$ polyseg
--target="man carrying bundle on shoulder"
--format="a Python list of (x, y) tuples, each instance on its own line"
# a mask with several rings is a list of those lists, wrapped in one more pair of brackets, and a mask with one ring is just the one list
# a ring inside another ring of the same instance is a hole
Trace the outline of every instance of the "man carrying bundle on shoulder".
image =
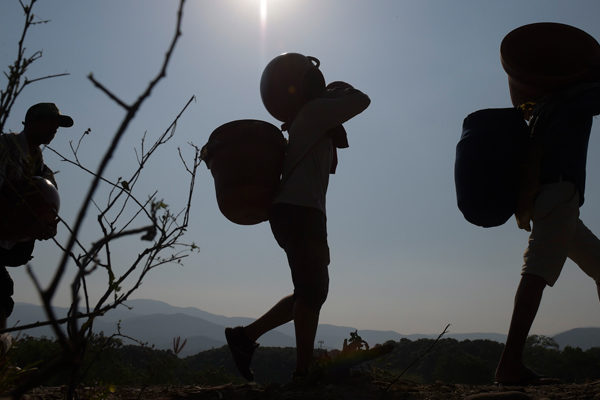
[(256, 321), (244, 327), (227, 328), (225, 332), (228, 344), (240, 373), (248, 380), (254, 379), (250, 364), (259, 337), (274, 328), (293, 320), (295, 327), (297, 358), (295, 377), (307, 376), (311, 363), (320, 310), (327, 296), (329, 283), (328, 266), (330, 262), (326, 222), (326, 195), (330, 173), (334, 173), (337, 165), (337, 148), (348, 147), (346, 134), (341, 124), (365, 110), (371, 102), (368, 96), (344, 82), (334, 82), (326, 86), (316, 58), (308, 57), (295, 53), (286, 53), (275, 58), (266, 66), (261, 79), (261, 96), (268, 111), (276, 118), (284, 122), (283, 129), (289, 131), (289, 142), (283, 168), (282, 182), (273, 203), (269, 220), (274, 237), (286, 253), (294, 286), (294, 292), (282, 299)]
[[(27, 110), (22, 133), (0, 135), (0, 330), (6, 328), (6, 321), (12, 312), (14, 304), (12, 297), (14, 291), (13, 282), (6, 267), (14, 267), (26, 264), (31, 258), (35, 240), (48, 240), (56, 235), (59, 200), (53, 173), (44, 163), (40, 146), (48, 144), (52, 141), (59, 127), (69, 127), (73, 125), (72, 117), (61, 115), (54, 103), (38, 103)], [(11, 336), (3, 333), (0, 337), (0, 353), (6, 352), (11, 344)]]
[[(579, 29), (562, 24), (540, 23), (518, 28), (504, 38), (501, 51), (504, 67), (508, 73), (513, 104), (521, 105), (529, 122), (530, 136), (526, 160), (522, 170), (520, 191), (515, 214), (519, 228), (531, 232), (525, 253), (521, 279), (516, 293), (513, 312), (505, 348), (496, 371), (496, 381), (501, 384), (520, 385), (543, 383), (543, 379), (524, 365), (522, 358), (527, 337), (538, 310), (545, 287), (554, 285), (568, 257), (594, 280), (600, 298), (600, 240), (587, 228), (579, 217), (579, 209), (584, 203), (588, 143), (594, 115), (600, 114), (600, 47), (594, 39)], [(512, 58), (516, 46), (525, 46), (535, 62), (523, 63), (520, 59)], [(571, 65), (557, 66), (555, 58), (572, 61)], [(545, 47), (543, 39), (552, 43)], [(537, 73), (537, 79), (527, 80)], [(565, 76), (571, 77), (572, 82), (567, 82)]]

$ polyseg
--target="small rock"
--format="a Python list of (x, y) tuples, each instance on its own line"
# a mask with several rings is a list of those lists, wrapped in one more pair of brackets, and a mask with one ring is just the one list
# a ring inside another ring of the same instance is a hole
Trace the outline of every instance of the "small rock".
[(509, 392), (486, 393), (476, 394), (465, 397), (465, 400), (532, 400), (532, 397), (522, 392), (516, 391), (507, 391)]

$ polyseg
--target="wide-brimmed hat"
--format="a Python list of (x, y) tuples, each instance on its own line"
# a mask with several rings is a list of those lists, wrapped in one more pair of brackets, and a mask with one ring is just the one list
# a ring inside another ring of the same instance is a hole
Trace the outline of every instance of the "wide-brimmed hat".
[(66, 115), (62, 115), (57, 107), (54, 103), (39, 103), (30, 107), (27, 112), (25, 118), (25, 122), (32, 122), (42, 120), (57, 119), (59, 126), (64, 127), (71, 127), (74, 123), (72, 118)]

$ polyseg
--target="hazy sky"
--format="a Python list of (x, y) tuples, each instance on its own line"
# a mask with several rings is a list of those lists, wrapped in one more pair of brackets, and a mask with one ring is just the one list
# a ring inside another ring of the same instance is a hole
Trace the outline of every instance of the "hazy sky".
[[(344, 80), (371, 96), (370, 108), (346, 124), (351, 148), (341, 151), (338, 172), (331, 179), (328, 197), (328, 224), (331, 255), (329, 297), (322, 310), (321, 322), (354, 326), (360, 329), (392, 329), (402, 333), (435, 333), (451, 322), (453, 332), (506, 332), (528, 235), (511, 220), (500, 228), (482, 229), (466, 223), (456, 206), (453, 173), (455, 149), (464, 116), (480, 108), (511, 107), (506, 77), (499, 60), (499, 44), (508, 31), (531, 22), (554, 21), (575, 25), (600, 40), (600, 3), (596, 0), (409, 1), (393, 0), (189, 0), (186, 4), (182, 35), (166, 76), (133, 123), (106, 174), (113, 179), (127, 174), (134, 162), (133, 149), (145, 131), (153, 138), (161, 133), (192, 94), (198, 97), (178, 125), (175, 140), (160, 151), (137, 193), (141, 195), (157, 190), (174, 209), (183, 205), (186, 177), (179, 165), (176, 148), (190, 141), (202, 146), (214, 128), (233, 119), (254, 118), (278, 124), (265, 110), (259, 97), (259, 77), (268, 60), (285, 51), (317, 56), (327, 81)], [(70, 76), (37, 83), (27, 88), (15, 106), (6, 128), (19, 132), (26, 109), (36, 102), (53, 101), (76, 121), (73, 128), (60, 130), (52, 146), (67, 154), (69, 140), (76, 140), (88, 127), (93, 130), (82, 146), (81, 158), (93, 169), (124, 113), (85, 78), (90, 73), (121, 97), (132, 102), (158, 69), (174, 29), (177, 1), (159, 0), (40, 0), (35, 14), (52, 22), (33, 28), (27, 43), (28, 52), (43, 49), (43, 57), (31, 67), (30, 78), (52, 73), (70, 72)], [(203, 164), (199, 173), (188, 240), (199, 244), (201, 252), (187, 259), (184, 266), (166, 266), (150, 274), (135, 297), (156, 299), (180, 306), (192, 306), (223, 315), (257, 317), (293, 288), (284, 253), (276, 244), (267, 225), (237, 226), (218, 212), (212, 176)], [(547, 290), (532, 333), (552, 334), (577, 326), (600, 326), (600, 309), (594, 282), (569, 261), (555, 287)], [(581, 218), (594, 231), (600, 235), (600, 123), (596, 118), (589, 146), (587, 190)], [(89, 177), (45, 151), (46, 163), (56, 170), (62, 198), (61, 217), (73, 222), (78, 205), (89, 184)], [(4, 71), (14, 58), (23, 20), (17, 0), (3, 0), (0, 15), (0, 65)], [(49, 280), (58, 256), (54, 244), (38, 242), (33, 266), (41, 281)], [(16, 286), (15, 301), (38, 302), (37, 295), (23, 268), (11, 270)], [(86, 244), (99, 236), (93, 211), (88, 217), (83, 238)], [(135, 242), (118, 250), (122, 259), (136, 255)], [(100, 275), (89, 280), (93, 293), (106, 279)], [(55, 302), (63, 307), (69, 299), (66, 287)], [(58, 239), (67, 240), (63, 228)]]

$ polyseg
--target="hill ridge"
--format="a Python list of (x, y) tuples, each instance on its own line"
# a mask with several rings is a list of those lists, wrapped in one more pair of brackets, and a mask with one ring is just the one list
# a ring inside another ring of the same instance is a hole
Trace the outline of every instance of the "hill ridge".
[[(121, 332), (144, 342), (153, 344), (160, 349), (167, 349), (171, 347), (173, 338), (178, 336), (189, 339), (181, 356), (187, 356), (209, 349), (219, 347), (225, 344), (223, 331), (226, 326), (244, 325), (252, 322), (253, 318), (243, 317), (230, 317), (211, 313), (195, 307), (183, 307), (173, 306), (165, 302), (151, 299), (133, 299), (126, 302), (128, 307), (120, 307), (97, 319), (94, 326), (96, 332), (103, 332), (108, 335), (117, 331), (117, 322), (120, 322)], [(349, 337), (349, 333), (357, 330), (363, 339), (372, 345), (390, 340), (398, 341), (402, 339), (417, 340), (423, 338), (434, 338), (438, 334), (402, 334), (392, 330), (357, 329), (350, 326), (339, 326), (325, 323), (319, 325), (316, 341), (317, 346), (330, 349), (341, 348), (344, 339)], [(600, 327), (582, 327), (561, 332), (553, 336), (561, 348), (568, 346), (581, 348), (600, 347)], [(295, 347), (293, 323), (288, 323), (261, 337), (260, 344), (266, 347)], [(9, 326), (40, 321), (45, 319), (41, 306), (17, 301), (14, 312), (9, 321)], [(449, 333), (444, 337), (459, 340), (474, 340), (478, 339), (491, 340), (503, 343), (507, 337), (503, 334), (491, 332), (474, 332), (472, 333)], [(46, 336), (53, 337), (51, 329), (47, 327), (24, 332), (36, 337)], [(55, 307), (55, 311), (58, 316), (66, 315), (67, 308)]]

